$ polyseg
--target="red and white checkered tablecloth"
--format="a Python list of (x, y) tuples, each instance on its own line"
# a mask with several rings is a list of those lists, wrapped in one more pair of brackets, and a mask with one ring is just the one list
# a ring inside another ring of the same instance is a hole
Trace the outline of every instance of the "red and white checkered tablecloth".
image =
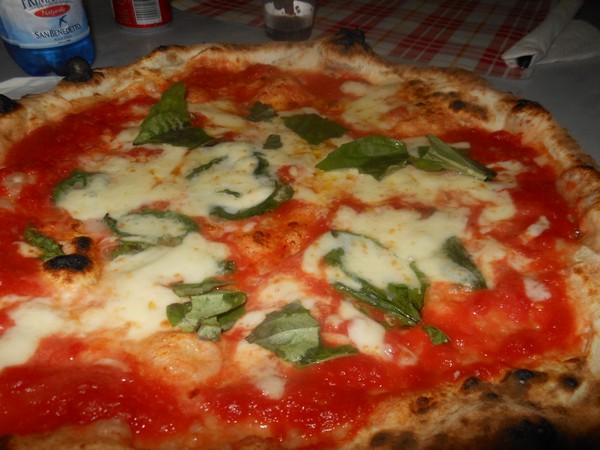
[[(501, 54), (541, 23), (556, 1), (542, 0), (319, 0), (317, 13), (312, 38), (335, 33), (342, 27), (362, 29), (366, 33), (367, 41), (376, 52), (392, 61), (448, 67), (460, 67), (485, 75), (508, 78), (520, 78), (521, 72), (517, 69), (509, 69), (501, 58)], [(173, 0), (172, 4), (176, 8), (198, 14), (259, 27), (263, 27), (262, 0)]]

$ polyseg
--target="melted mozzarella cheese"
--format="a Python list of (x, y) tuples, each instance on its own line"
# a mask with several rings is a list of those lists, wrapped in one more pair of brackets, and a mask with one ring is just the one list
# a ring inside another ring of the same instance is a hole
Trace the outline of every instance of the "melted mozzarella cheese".
[[(150, 157), (147, 161), (133, 162), (128, 158), (120, 156), (110, 157), (100, 163), (93, 161), (88, 162), (85, 170), (103, 173), (92, 178), (86, 187), (69, 191), (60, 200), (59, 205), (68, 210), (72, 216), (80, 220), (99, 219), (107, 214), (116, 218), (154, 202), (166, 202), (175, 210), (191, 216), (208, 216), (214, 207), (221, 206), (232, 212), (254, 206), (265, 200), (274, 190), (273, 181), (267, 177), (254, 175), (257, 166), (256, 147), (247, 143), (226, 142), (212, 147), (190, 152), (184, 148), (165, 146), (165, 150)], [(219, 160), (196, 175), (190, 175), (197, 168), (210, 163)]]
[(58, 206), (62, 206), (75, 218), (82, 220), (103, 218), (107, 214), (116, 218), (149, 203), (164, 201), (177, 198), (184, 195), (181, 186), (181, 177), (177, 170), (187, 150), (183, 148), (166, 146), (165, 151), (160, 151), (146, 161), (136, 162), (121, 156), (114, 156), (100, 162), (92, 161), (87, 162), (85, 169), (91, 172), (101, 172), (103, 176), (92, 177), (88, 185), (81, 189), (74, 189), (65, 194), (59, 201)]
[(524, 277), (523, 280), (524, 285), (526, 294), (528, 298), (535, 302), (539, 302), (544, 301), (550, 299), (552, 295), (550, 291), (546, 285), (538, 280), (530, 277)]
[(459, 283), (469, 278), (468, 274), (442, 253), (443, 243), (452, 236), (467, 237), (466, 227), (469, 211), (461, 209), (448, 212), (438, 211), (426, 218), (422, 218), (419, 212), (412, 210), (398, 210), (390, 208), (376, 208), (371, 210), (358, 212), (348, 207), (342, 207), (338, 212), (334, 221), (334, 228), (347, 231), (372, 238), (373, 239), (361, 239), (347, 235), (342, 239), (337, 239), (331, 234), (325, 234), (306, 251), (303, 260), (303, 270), (314, 275), (322, 275), (324, 269), (326, 279), (331, 283), (343, 280), (347, 283), (347, 277), (336, 267), (324, 267), (321, 263), (324, 256), (332, 250), (339, 247), (344, 249), (344, 267), (353, 273), (377, 286), (384, 287), (391, 283), (401, 283), (418, 287), (418, 280), (410, 265), (412, 261), (433, 281), (449, 281)]
[(73, 296), (58, 292), (59, 297), (52, 299), (33, 299), (19, 303), (9, 315), (15, 324), (0, 337), (0, 346), (4, 349), (0, 361), (0, 368), (25, 362), (33, 355), (41, 339), (56, 334), (80, 336), (99, 330), (115, 330), (115, 335), (124, 334), (125, 338), (137, 340), (145, 338), (161, 330), (170, 329), (166, 316), (166, 305), (181, 301), (168, 286), (175, 282), (199, 282), (220, 272), (219, 263), (228, 257), (228, 248), (222, 244), (210, 242), (197, 233), (190, 233), (178, 247), (158, 247), (133, 255), (122, 255), (106, 265), (101, 282), (93, 287), (89, 295)]
[(16, 324), (8, 329), (0, 336), (0, 347), (2, 351), (0, 355), (0, 371), (6, 367), (25, 363), (37, 350), (40, 340), (63, 330), (69, 327), (69, 321), (68, 312), (56, 307), (55, 301), (48, 298), (34, 298), (22, 303), (8, 315)]
[(374, 129), (389, 128), (389, 125), (385, 125), (385, 117), (390, 111), (403, 105), (402, 101), (396, 93), (400, 86), (395, 83), (387, 84), (379, 86), (374, 86), (355, 81), (348, 81), (342, 85), (341, 91), (357, 96), (357, 98), (348, 102), (345, 106), (343, 116), (344, 120), (360, 129), (370, 130)]
[(545, 231), (550, 228), (550, 222), (545, 216), (541, 216), (537, 221), (529, 226), (525, 231), (521, 237), (522, 242), (526, 243), (533, 239), (537, 238)]
[(103, 279), (100, 285), (96, 287), (103, 295), (105, 301), (101, 308), (92, 309), (83, 313), (81, 320), (92, 328), (111, 328), (121, 326), (127, 326), (127, 336), (136, 340), (147, 336), (162, 328), (166, 319), (165, 311), (168, 304), (179, 301), (177, 297), (168, 286), (176, 282), (199, 282), (219, 272), (219, 263), (228, 257), (228, 249), (224, 245), (210, 242), (197, 233), (190, 233), (177, 247), (157, 247), (132, 255), (123, 255), (112, 261), (106, 266)]
[(362, 353), (369, 354), (383, 358), (386, 358), (385, 330), (383, 326), (367, 316), (350, 304), (343, 301), (338, 309), (338, 317), (342, 320), (349, 321), (348, 328), (348, 336), (354, 346)]

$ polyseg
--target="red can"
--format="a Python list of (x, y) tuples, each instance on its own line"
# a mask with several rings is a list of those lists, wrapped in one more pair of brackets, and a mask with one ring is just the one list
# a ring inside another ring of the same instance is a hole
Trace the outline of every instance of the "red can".
[(134, 30), (147, 31), (168, 25), (172, 19), (170, 0), (112, 0), (113, 11), (116, 23), (121, 26), (127, 29)]

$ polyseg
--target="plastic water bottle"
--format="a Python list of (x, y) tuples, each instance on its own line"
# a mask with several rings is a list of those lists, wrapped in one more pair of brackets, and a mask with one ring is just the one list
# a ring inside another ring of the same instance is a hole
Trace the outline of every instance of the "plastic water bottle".
[(95, 57), (95, 51), (86, 15), (81, 0), (0, 0), (0, 33), (8, 52), (21, 68), (30, 75), (43, 75), (53, 72), (64, 77), (67, 70), (67, 65), (70, 59), (77, 56), (84, 58), (91, 66)]

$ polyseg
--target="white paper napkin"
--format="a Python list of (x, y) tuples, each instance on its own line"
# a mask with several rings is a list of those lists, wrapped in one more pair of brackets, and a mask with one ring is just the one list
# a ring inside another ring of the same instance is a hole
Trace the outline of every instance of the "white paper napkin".
[(61, 80), (61, 77), (57, 76), (47, 76), (43, 77), (23, 77), (13, 78), (0, 83), (0, 93), (12, 99), (18, 99), (25, 95), (30, 94), (44, 92), (48, 90)]
[(502, 55), (503, 60), (510, 68), (527, 68), (532, 69), (535, 65), (563, 61), (570, 61), (588, 58), (600, 54), (600, 31), (583, 20), (572, 20), (584, 1), (581, 0), (561, 0), (551, 9), (547, 17), (541, 24)]

